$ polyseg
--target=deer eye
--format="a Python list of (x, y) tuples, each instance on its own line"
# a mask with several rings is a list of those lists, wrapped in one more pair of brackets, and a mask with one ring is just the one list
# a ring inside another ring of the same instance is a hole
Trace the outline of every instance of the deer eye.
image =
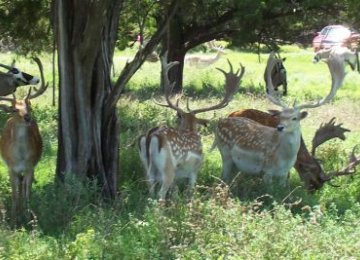
[(293, 121), (296, 121), (297, 119), (297, 117), (292, 118)]
[(18, 74), (19, 72), (19, 70), (15, 68), (12, 68), (11, 71), (13, 74)]

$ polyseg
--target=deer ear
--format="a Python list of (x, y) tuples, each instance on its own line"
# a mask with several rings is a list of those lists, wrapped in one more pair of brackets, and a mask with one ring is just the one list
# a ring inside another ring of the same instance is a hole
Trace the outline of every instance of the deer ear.
[(308, 112), (304, 111), (305, 112), (301, 112), (300, 116), (300, 120), (306, 118), (308, 114)]
[(282, 111), (276, 110), (268, 110), (269, 113), (273, 116), (279, 116), (281, 112)]
[(203, 119), (198, 119), (198, 117), (196, 123), (197, 121), (197, 123), (206, 127), (207, 127), (207, 125), (209, 122), (209, 120)]

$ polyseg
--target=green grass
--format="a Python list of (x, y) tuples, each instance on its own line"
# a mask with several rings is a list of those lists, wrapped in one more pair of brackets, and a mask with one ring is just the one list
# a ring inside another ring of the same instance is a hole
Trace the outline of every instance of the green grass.
[[(160, 63), (145, 63), (128, 84), (125, 93), (119, 102), (119, 112), (121, 123), (121, 144), (120, 155), (122, 174), (119, 178), (119, 200), (108, 204), (101, 200), (95, 183), (84, 184), (73, 178), (68, 178), (64, 184), (54, 184), (57, 146), (57, 109), (51, 106), (52, 94), (51, 88), (41, 97), (33, 102), (34, 111), (44, 139), (44, 154), (36, 170), (36, 179), (30, 204), (32, 220), (19, 230), (11, 229), (9, 224), (10, 190), (6, 167), (0, 163), (0, 259), (263, 259), (319, 259), (360, 258), (358, 238), (360, 234), (360, 182), (359, 171), (352, 177), (339, 178), (334, 182), (342, 187), (336, 188), (326, 185), (316, 193), (308, 193), (303, 187), (296, 172), (292, 169), (289, 188), (266, 196), (267, 190), (260, 179), (241, 178), (231, 193), (220, 185), (221, 165), (220, 153), (216, 150), (209, 152), (213, 139), (213, 130), (217, 119), (225, 116), (232, 111), (244, 108), (254, 108), (264, 110), (275, 107), (264, 96), (263, 73), (268, 55), (228, 50), (226, 57), (205, 69), (196, 69), (184, 66), (184, 91), (190, 98), (190, 106), (194, 108), (207, 106), (217, 102), (222, 98), (223, 75), (215, 67), (228, 70), (227, 57), (236, 67), (241, 62), (246, 68), (240, 91), (226, 109), (205, 113), (199, 116), (212, 120), (209, 127), (200, 130), (204, 147), (204, 163), (199, 173), (198, 184), (192, 203), (187, 203), (181, 195), (164, 205), (148, 199), (143, 170), (136, 149), (136, 138), (150, 128), (160, 124), (175, 125), (175, 112), (153, 104), (152, 97), (159, 98)], [(324, 162), (324, 169), (328, 171), (341, 168), (353, 146), (360, 142), (360, 125), (359, 121), (360, 75), (349, 70), (346, 78), (334, 101), (327, 105), (309, 111), (309, 115), (302, 123), (302, 130), (306, 143), (311, 147), (311, 139), (319, 125), (335, 116), (338, 123), (351, 130), (345, 141), (334, 140), (321, 146), (317, 154)], [(289, 95), (286, 99), (288, 103), (309, 101), (325, 96), (330, 87), (330, 77), (325, 63), (312, 64), (312, 51), (290, 46), (284, 46), (282, 56), (287, 57), (285, 64), (288, 72)], [(115, 71), (117, 76), (127, 60), (134, 56), (134, 50), (115, 53)], [(36, 65), (23, 58), (18, 58), (18, 67), (29, 73), (37, 74)], [(42, 57), (46, 77), (52, 86), (50, 54)], [(11, 63), (12, 54), (0, 54), (1, 63)], [(8, 117), (0, 112), (0, 128)], [(26, 90), (20, 90), (18, 96), (25, 95)]]

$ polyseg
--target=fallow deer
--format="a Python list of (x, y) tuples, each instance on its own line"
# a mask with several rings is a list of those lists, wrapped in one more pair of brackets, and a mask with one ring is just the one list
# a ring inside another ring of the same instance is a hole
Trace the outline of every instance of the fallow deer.
[(225, 54), (224, 47), (219, 46), (215, 46), (214, 41), (210, 41), (208, 44), (209, 48), (216, 51), (216, 55), (214, 56), (209, 57), (203, 56), (193, 55), (195, 56), (189, 56), (185, 58), (185, 64), (186, 62), (189, 66), (193, 66), (197, 68), (205, 68), (213, 64), (221, 58), (221, 56)]
[(268, 99), (276, 105), (282, 107), (282, 111), (271, 111), (272, 114), (279, 116), (280, 121), (276, 128), (265, 126), (247, 118), (236, 118), (232, 117), (219, 120), (215, 135), (215, 141), (213, 147), (217, 145), (221, 153), (223, 165), (223, 173), (222, 177), (226, 183), (230, 183), (232, 177), (231, 174), (233, 166), (236, 166), (243, 174), (262, 176), (265, 182), (270, 186), (273, 182), (273, 178), (277, 178), (280, 185), (286, 186), (288, 173), (295, 163), (300, 146), (301, 138), (300, 121), (307, 116), (307, 112), (301, 110), (308, 108), (315, 108), (320, 106), (331, 100), (336, 93), (332, 90), (337, 88), (342, 84), (345, 74), (341, 62), (335, 57), (327, 60), (332, 78), (331, 92), (324, 98), (316, 102), (299, 105), (294, 104), (293, 108), (288, 107), (275, 93), (271, 78), (271, 72), (276, 63), (275, 53), (271, 53), (268, 60), (266, 71), (267, 79)]
[[(283, 85), (283, 95), (286, 96), (287, 94), (287, 72), (284, 66), (284, 61), (285, 63), (286, 58), (281, 58), (279, 54), (275, 54), (275, 64), (271, 72), (271, 76), (272, 82), (274, 86), (275, 91), (278, 91), (279, 86)], [(266, 71), (265, 69), (264, 76), (264, 80), (267, 87), (267, 80)], [(268, 89), (265, 90), (268, 92)]]
[(9, 172), (12, 191), (12, 219), (15, 223), (18, 217), (20, 217), (29, 200), (34, 174), (34, 168), (39, 161), (42, 153), (42, 140), (37, 123), (32, 116), (30, 100), (39, 96), (47, 89), (48, 84), (45, 85), (42, 65), (39, 59), (35, 57), (34, 61), (38, 64), (41, 76), (41, 87), (33, 93), (31, 87), (25, 99), (19, 100), (15, 98), (0, 97), (1, 101), (11, 102), (11, 106), (2, 104), (2, 109), (12, 114), (5, 124), (0, 140), (0, 153), (8, 168)]
[(13, 65), (9, 66), (8, 65), (0, 64), (0, 67), (2, 67), (8, 70), (6, 73), (2, 72), (0, 72), (0, 96), (6, 96), (11, 94), (14, 93), (19, 86), (31, 85), (35, 85), (39, 83), (39, 78), (31, 75), (24, 72), (22, 72)]
[[(141, 135), (138, 142), (140, 157), (146, 171), (147, 178), (149, 185), (150, 194), (154, 195), (156, 183), (162, 184), (158, 194), (160, 200), (165, 200), (169, 188), (177, 178), (188, 178), (191, 191), (196, 183), (197, 175), (203, 160), (201, 137), (197, 129), (199, 125), (206, 125), (208, 120), (197, 118), (196, 115), (200, 113), (223, 108), (228, 105), (233, 96), (238, 90), (240, 82), (245, 70), (242, 66), (238, 71), (234, 73), (231, 63), (229, 62), (230, 68), (230, 72), (226, 72), (218, 68), (225, 76), (226, 81), (225, 86), (225, 95), (222, 101), (215, 105), (206, 108), (191, 110), (187, 105), (188, 113), (171, 102), (170, 97), (174, 83), (170, 84), (169, 79), (165, 76), (165, 97), (167, 104), (159, 104), (175, 110), (181, 118), (177, 128), (162, 126), (151, 129), (146, 135)], [(166, 75), (170, 68), (176, 65), (177, 62), (166, 63), (164, 60), (164, 70)]]
[[(300, 146), (295, 164), (294, 166), (297, 171), (307, 190), (312, 191), (320, 189), (323, 185), (338, 175), (334, 174), (330, 175), (325, 174), (324, 170), (315, 155), (316, 148), (325, 142), (334, 138), (338, 138), (345, 141), (345, 132), (351, 131), (340, 126), (342, 124), (335, 125), (334, 118), (333, 118), (327, 123), (321, 125), (314, 136), (312, 143), (311, 155), (302, 137), (301, 136)], [(254, 109), (245, 109), (230, 113), (228, 117), (244, 117), (255, 121), (263, 125), (275, 128), (279, 124), (280, 120), (278, 116), (274, 116), (269, 113)]]
[(319, 50), (315, 55), (313, 58), (313, 63), (317, 63), (321, 60), (325, 60), (325, 61), (331, 57), (336, 56), (340, 58), (344, 66), (347, 64), (349, 64), (352, 70), (358, 69), (358, 71), (360, 71), (358, 53), (355, 51), (353, 51), (346, 47), (340, 46), (335, 46), (333, 47)]

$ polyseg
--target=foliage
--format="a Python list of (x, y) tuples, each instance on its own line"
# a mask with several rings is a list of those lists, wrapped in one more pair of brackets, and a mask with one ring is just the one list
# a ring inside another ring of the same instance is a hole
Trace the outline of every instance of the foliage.
[(50, 51), (49, 46), (52, 46), (52, 31), (50, 25), (50, 0), (15, 0), (11, 1), (5, 0), (0, 0), (0, 48), (1, 52), (1, 40), (5, 50), (10, 50), (20, 54), (34, 53), (38, 53), (42, 51)]

